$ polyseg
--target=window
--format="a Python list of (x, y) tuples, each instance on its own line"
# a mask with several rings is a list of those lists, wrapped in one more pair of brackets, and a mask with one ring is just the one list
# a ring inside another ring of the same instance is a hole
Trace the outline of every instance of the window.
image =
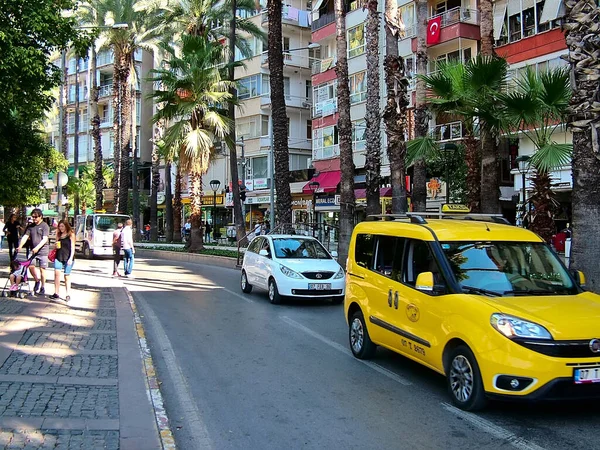
[(249, 55), (242, 54), (240, 50), (236, 46), (235, 53), (235, 61), (239, 61), (253, 57), (261, 54), (263, 50), (263, 46), (262, 41), (260, 38), (253, 37), (248, 39), (247, 40)]
[(365, 150), (366, 144), (366, 121), (364, 119), (353, 122), (352, 131), (352, 136), (353, 152), (360, 152)]
[(305, 170), (308, 166), (308, 161), (310, 157), (309, 155), (299, 154), (289, 154), (289, 171), (300, 170)]
[(305, 88), (306, 86), (305, 92), (307, 102), (312, 100), (312, 84), (311, 80), (306, 80), (306, 81)]
[(414, 287), (419, 274), (425, 272), (432, 272), (434, 275), (434, 283), (439, 284), (442, 280), (439, 268), (436, 260), (428, 244), (424, 241), (414, 240), (410, 240), (407, 245), (405, 256), (405, 260), (403, 278), (405, 283)]
[(314, 101), (314, 116), (327, 116), (337, 112), (337, 80), (320, 85), (314, 88), (313, 103)]
[(296, 238), (277, 238), (272, 240), (276, 257), (280, 259), (290, 258), (297, 259), (331, 259), (331, 256), (317, 240)]
[(262, 74), (262, 93), (263, 95), (267, 95), (270, 94), (270, 78), (268, 74)]
[(413, 36), (416, 34), (415, 11), (415, 3), (411, 3), (403, 6), (399, 7), (399, 15), (404, 23), (405, 25), (405, 34), (404, 38), (408, 38)]
[(248, 252), (254, 253), (258, 253), (262, 245), (262, 241), (265, 239), (264, 238), (259, 238), (261, 237), (254, 239), (250, 244), (247, 249)]
[(523, 11), (523, 31), (524, 37), (531, 36), (535, 34), (535, 16), (534, 9), (533, 7)]
[(521, 15), (520, 13), (509, 17), (509, 34), (510, 42), (516, 41), (521, 39)]
[(328, 126), (330, 127), (319, 128), (313, 131), (313, 159), (318, 160), (332, 158), (339, 155), (339, 146), (337, 126)]
[(268, 178), (268, 157), (264, 156), (265, 157), (256, 157), (251, 159), (252, 173), (252, 179), (263, 178)]
[(252, 116), (236, 121), (236, 134), (237, 138), (242, 137), (245, 139), (252, 139), (259, 138), (264, 130), (262, 130), (263, 116)]
[(374, 238), (372, 235), (362, 234), (358, 234), (356, 238), (355, 249), (355, 260), (357, 264), (362, 267), (367, 269), (371, 269), (371, 265), (373, 257), (374, 242)]
[(261, 117), (261, 136), (268, 136), (269, 134), (269, 116), (263, 115)]
[[(545, 0), (542, 0), (536, 4), (536, 14), (538, 21), (540, 20), (542, 16), (542, 12), (545, 4)], [(545, 23), (541, 24), (538, 23), (537, 30), (538, 34), (539, 33), (549, 30), (551, 25), (549, 21)]]
[(395, 281), (401, 282), (401, 266), (405, 243), (405, 239), (392, 236), (377, 236), (377, 248), (374, 260), (375, 260), (374, 271)]
[(243, 78), (238, 81), (238, 98), (241, 100), (250, 98), (255, 97), (261, 95), (261, 89), (260, 91), (261, 84), (260, 75), (255, 75)]
[(348, 44), (349, 48), (348, 57), (350, 58), (361, 55), (365, 52), (365, 46), (364, 23), (357, 26), (348, 30)]
[(90, 125), (88, 113), (88, 108), (83, 108), (85, 109), (82, 109), (79, 116), (80, 120), (79, 127), (80, 131), (82, 131), (87, 130), (89, 125)]
[(312, 120), (307, 120), (306, 134), (306, 138), (308, 139), (312, 139)]
[(67, 132), (70, 133), (74, 133), (75, 129), (75, 116), (73, 112), (69, 112), (68, 115), (68, 123)]
[(349, 77), (350, 87), (350, 100), (351, 104), (366, 101), (367, 89), (366, 70), (352, 75)]

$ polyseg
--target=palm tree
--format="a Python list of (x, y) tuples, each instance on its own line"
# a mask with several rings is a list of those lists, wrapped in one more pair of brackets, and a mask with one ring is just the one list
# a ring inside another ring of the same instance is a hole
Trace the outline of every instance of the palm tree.
[[(273, 151), (275, 162), (275, 173), (271, 182), (275, 181), (275, 187), (277, 195), (276, 210), (276, 216), (280, 224), (287, 226), (292, 223), (292, 216), (291, 193), (289, 183), (288, 121), (284, 93), (282, 33), (282, 2), (278, 0), (268, 0), (267, 5), (269, 25), (268, 36), (268, 63), (270, 74), (270, 87), (272, 108), (271, 115)], [(274, 221), (275, 217), (270, 219)]]
[(340, 261), (346, 261), (351, 237), (354, 226), (355, 197), (354, 190), (354, 169), (352, 139), (352, 126), (350, 114), (350, 95), (347, 54), (346, 19), (344, 0), (335, 0), (336, 39), (337, 45), (337, 61), (335, 69), (338, 82), (338, 131), (340, 154), (341, 182), (340, 187), (340, 230), (338, 249)]
[(600, 292), (600, 266), (597, 262), (597, 258), (600, 253), (597, 225), (600, 221), (600, 208), (598, 207), (597, 188), (600, 184), (600, 161), (598, 157), (600, 150), (600, 114), (597, 103), (598, 81), (600, 77), (600, 66), (598, 61), (597, 27), (600, 11), (595, 0), (566, 0), (566, 21), (565, 25), (567, 46), (569, 50), (568, 59), (571, 64), (573, 80), (573, 94), (570, 104), (569, 126), (573, 132), (573, 187), (572, 198), (573, 232), (572, 263), (575, 268), (586, 271), (588, 276), (587, 287), (596, 292)]
[(230, 123), (225, 115), (225, 109), (231, 97), (228, 91), (231, 83), (221, 79), (218, 65), (222, 57), (222, 49), (218, 43), (208, 41), (201, 36), (182, 35), (181, 56), (178, 56), (174, 48), (167, 46), (163, 46), (168, 58), (165, 62), (166, 68), (153, 70), (154, 77), (151, 81), (160, 83), (161, 87), (153, 96), (157, 102), (165, 105), (153, 116), (153, 121), (168, 120), (173, 124), (166, 130), (164, 139), (166, 148), (179, 148), (179, 165), (184, 172), (189, 173), (191, 179), (190, 190), (192, 213), (192, 235), (190, 252), (196, 252), (203, 249), (203, 239), (201, 227), (202, 183), (202, 176), (208, 169), (214, 139), (224, 139), (229, 131)]
[(529, 68), (524, 76), (516, 81), (516, 90), (501, 96), (503, 110), (507, 131), (520, 133), (533, 143), (536, 151), (530, 161), (535, 170), (532, 180), (533, 190), (529, 200), (534, 210), (529, 215), (529, 227), (549, 242), (555, 231), (553, 216), (558, 205), (551, 188), (551, 171), (567, 165), (571, 160), (572, 144), (558, 144), (553, 139), (553, 135), (557, 128), (565, 123), (571, 94), (568, 69), (561, 68), (538, 74)]
[(180, 243), (182, 240), (181, 230), (182, 226), (182, 215), (183, 209), (181, 193), (182, 195), (182, 179), (183, 175), (181, 171), (181, 165), (177, 164), (176, 168), (175, 185), (175, 190), (173, 198), (173, 241)]
[(480, 53), (484, 56), (495, 56), (493, 30), (493, 4), (492, 0), (479, 0), (479, 14), (481, 45)]
[(380, 193), (381, 142), (380, 129), (380, 115), (379, 111), (380, 101), (379, 45), (379, 16), (377, 0), (368, 0), (365, 6), (367, 10), (366, 29), (366, 47), (367, 83), (368, 87), (367, 91), (366, 110), (365, 118), (366, 122), (366, 159), (365, 163), (366, 177), (367, 214), (381, 214)]
[(408, 83), (405, 76), (405, 64), (398, 51), (398, 34), (404, 34), (404, 30), (399, 28), (397, 0), (385, 0), (385, 17), (386, 55), (384, 61), (384, 67), (387, 96), (387, 101), (383, 116), (386, 125), (387, 143), (387, 152), (390, 165), (392, 192), (392, 213), (396, 214), (406, 212), (407, 208), (405, 178), (405, 167), (404, 163), (406, 152), (405, 136), (407, 107), (409, 103), (407, 97), (407, 87)]

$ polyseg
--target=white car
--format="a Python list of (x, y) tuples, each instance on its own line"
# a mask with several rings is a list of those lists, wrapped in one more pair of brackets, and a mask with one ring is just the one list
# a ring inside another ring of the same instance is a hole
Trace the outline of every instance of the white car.
[(285, 297), (316, 298), (331, 298), (335, 304), (343, 302), (345, 291), (345, 272), (335, 259), (336, 252), (329, 253), (317, 240), (311, 237), (295, 235), (266, 235), (257, 237), (252, 240), (245, 253), (242, 267), (241, 280), (241, 288), (244, 293), (250, 293), (253, 287), (266, 289), (271, 303), (278, 304)]

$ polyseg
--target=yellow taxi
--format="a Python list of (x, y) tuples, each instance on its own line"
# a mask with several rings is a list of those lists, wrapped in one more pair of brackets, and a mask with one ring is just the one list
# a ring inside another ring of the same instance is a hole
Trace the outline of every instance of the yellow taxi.
[(560, 259), (539, 236), (527, 230), (504, 224), (496, 217), (428, 218), (415, 214), (408, 216), (379, 216), (355, 226), (349, 249), (344, 310), (349, 329), (350, 348), (357, 358), (366, 359), (373, 356), (377, 346), (382, 346), (420, 363), (446, 376), (449, 393), (454, 404), (465, 410), (482, 409), (489, 398), (532, 399), (583, 398), (600, 397), (600, 296), (584, 290), (584, 275), (580, 272), (569, 272)]

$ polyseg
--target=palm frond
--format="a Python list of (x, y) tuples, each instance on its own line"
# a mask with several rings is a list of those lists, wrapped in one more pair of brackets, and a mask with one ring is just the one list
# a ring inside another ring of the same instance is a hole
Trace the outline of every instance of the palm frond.
[(555, 142), (552, 142), (538, 149), (531, 158), (531, 163), (540, 173), (547, 173), (565, 166), (570, 163), (573, 149), (573, 144), (559, 144)]
[(433, 158), (439, 154), (439, 144), (430, 135), (425, 137), (419, 137), (407, 142), (406, 165), (411, 166), (416, 162), (422, 160), (428, 160)]

